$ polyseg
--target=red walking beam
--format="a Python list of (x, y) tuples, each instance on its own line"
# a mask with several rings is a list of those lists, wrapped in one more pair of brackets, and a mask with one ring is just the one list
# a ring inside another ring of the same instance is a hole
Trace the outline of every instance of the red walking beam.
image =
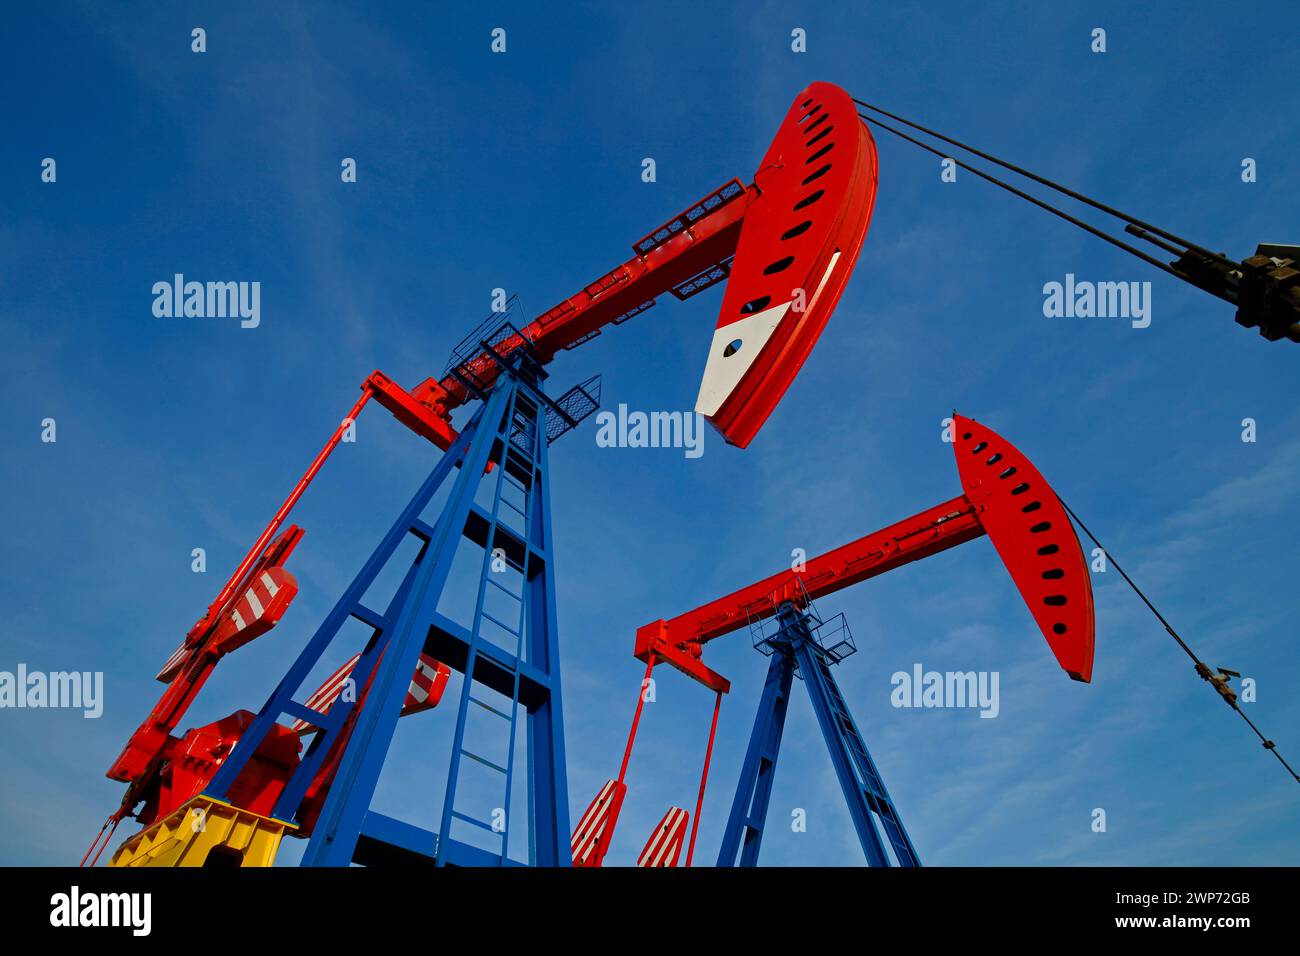
[(703, 645), (752, 621), (771, 617), (783, 601), (817, 598), (988, 534), (1058, 661), (1072, 678), (1087, 682), (1091, 675), (1094, 625), (1091, 586), (1079, 542), (1055, 493), (1026, 456), (1000, 435), (970, 419), (954, 415), (954, 450), (964, 494), (809, 560), (802, 570), (784, 570), (669, 620), (658, 620), (637, 630), (634, 655), (645, 662), (653, 655), (713, 690), (727, 690), (728, 682), (701, 661)]
[[(706, 360), (696, 407), (731, 444), (746, 447), (778, 404), (812, 350), (841, 295), (860, 253), (877, 195), (877, 156), (874, 142), (848, 94), (830, 83), (816, 82), (800, 92), (791, 105), (748, 188), (735, 178), (632, 245), (635, 256), (495, 346), (508, 349), (527, 339), (544, 365), (561, 350), (569, 349), (653, 306), (657, 297), (669, 292), (681, 300), (722, 282), (727, 286)], [(430, 378), (412, 392), (413, 399), (447, 422), (452, 409), (474, 397), (459, 377), (449, 374), (440, 381)], [(493, 357), (482, 351), (467, 361), (465, 371), (481, 384), (489, 384), (497, 376)]]
[(804, 570), (784, 570), (667, 621), (659, 620), (639, 628), (636, 635), (635, 656), (645, 662), (652, 653), (713, 690), (729, 690), (729, 684), (700, 662), (698, 650), (705, 643), (746, 625), (750, 621), (770, 617), (784, 600), (801, 600), (802, 592), (815, 599), (986, 534), (973, 505), (962, 495), (807, 561)]

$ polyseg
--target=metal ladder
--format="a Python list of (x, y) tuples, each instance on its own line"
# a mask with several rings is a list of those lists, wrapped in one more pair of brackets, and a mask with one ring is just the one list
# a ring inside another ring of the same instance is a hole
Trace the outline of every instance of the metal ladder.
[[(539, 406), (523, 393), (516, 390), (506, 414), (486, 537), (489, 544), (485, 549), (471, 627), (465, 674), (472, 674), (484, 641), (483, 628), (485, 620), (514, 639), (511, 695), (508, 712), (474, 695), (474, 681), (464, 680), (457, 715), (439, 833), (450, 834), (453, 821), (459, 821), (500, 837), (499, 859), (504, 862), (508, 858), (512, 793), (520, 701), (520, 665), (525, 659), (525, 629), (527, 625), (527, 592), (532, 553), (529, 546), (534, 497), (540, 474), (539, 452), (546, 435), (539, 432)], [(457, 809), (456, 799), (462, 756), (504, 776), (503, 801), (498, 825)], [(507, 751), (504, 766), (466, 747), (465, 738), (470, 704), (508, 723)], [(514, 560), (506, 552), (492, 547), (503, 519), (502, 506), (514, 512), (522, 522), (515, 535), (526, 543), (520, 560)], [(496, 589), (516, 605), (513, 626), (490, 613), (486, 607), (489, 586)], [(519, 575), (520, 591), (516, 591), (495, 579), (497, 561), (501, 561)], [(521, 495), (522, 508), (506, 496), (507, 487)], [(437, 862), (445, 866), (444, 854), (438, 853)]]
[[(598, 408), (598, 386), (591, 379), (552, 402), (541, 391), (545, 373), (524, 343), (499, 352), (491, 343), (520, 341), (505, 328), (480, 343), (500, 371), (490, 382), (456, 370), (483, 403), (383, 539), (243, 736), (206, 793), (223, 798), (272, 726), (286, 714), (322, 728), (275, 809), (277, 818), (293, 821), (302, 811), (304, 798), (336, 742), (338, 755), (302, 864), (344, 866), (354, 862), (484, 866), (516, 865), (507, 854), (519, 719), (526, 722), (529, 863), (555, 866), (570, 863), (565, 756), (546, 465), (548, 444)], [(464, 675), (439, 832), (382, 814), (371, 806), (419, 654), (426, 653)], [(293, 700), (349, 616), (372, 625), (372, 635), (353, 674), (374, 676), (361, 704), (341, 699), (324, 714)], [(462, 756), (487, 764), (505, 777), (505, 810), (498, 853), (449, 835), (452, 820), (496, 827), (454, 806)], [(438, 608), (463, 537), (485, 550), (470, 626), (444, 615)], [(383, 615), (366, 608), (361, 598), (408, 533), (420, 536), (424, 545)], [(465, 740), (466, 712), (471, 701), (509, 722), (508, 755), (502, 762), (491, 761)], [(495, 558), (501, 557), (520, 574), (521, 589), (511, 595), (520, 606), (516, 614), (493, 615), (484, 602), (490, 585), (512, 592), (491, 576)], [(432, 527), (419, 517), (440, 487), (451, 488)], [(483, 637), (485, 622), (503, 628), (514, 648), (504, 648)], [(500, 694), (509, 703), (495, 707), (473, 691), (476, 683)], [(503, 519), (512, 509), (525, 523), (519, 530)], [(492, 488), (491, 508), (478, 504), (482, 490)], [(525, 496), (518, 504), (508, 499), (507, 489)]]

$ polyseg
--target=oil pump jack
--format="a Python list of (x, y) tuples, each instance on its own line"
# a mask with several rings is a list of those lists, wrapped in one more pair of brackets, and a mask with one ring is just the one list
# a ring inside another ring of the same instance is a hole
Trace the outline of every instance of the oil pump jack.
[[(552, 400), (543, 387), (551, 359), (650, 309), (663, 294), (682, 300), (725, 283), (721, 311), (706, 353), (696, 407), (731, 445), (746, 447), (778, 404), (817, 341), (855, 265), (874, 206), (877, 176), (876, 148), (857, 102), (836, 86), (818, 82), (796, 96), (749, 185), (733, 178), (632, 244), (633, 257), (529, 322), (496, 313), (454, 349), (442, 373), (408, 391), (378, 370), (363, 381), (359, 397), (157, 677), (168, 687), (107, 773), (127, 791), (83, 860), (97, 860), (121, 822), (131, 816), (145, 827), (114, 853), (113, 865), (253, 865), (271, 862), (284, 835), (311, 838), (305, 862), (325, 865), (412, 858), (446, 864), (507, 864), (509, 828), (456, 810), (455, 795), (462, 756), (503, 774), (508, 818), (518, 717), (527, 720), (529, 861), (565, 865), (579, 838), (568, 830), (546, 449), (599, 407), (599, 378), (593, 376)], [(304, 535), (287, 517), (371, 398), (445, 453), (258, 714), (242, 711), (177, 736), (177, 728), (220, 659), (276, 627), (298, 590), (285, 563)], [(1266, 338), (1299, 338), (1300, 275), (1292, 247), (1262, 246), (1258, 257), (1238, 264), (1074, 193), (1070, 194), (1127, 220), (1132, 232), (1180, 256), (1172, 267), (1105, 235), (1163, 269), (1239, 305), (1238, 322), (1258, 326)], [(378, 814), (370, 804), (398, 717), (437, 705), (453, 668), (463, 675), (440, 830), (435, 833)], [(767, 718), (769, 743), (789, 676), (799, 669), (806, 680), (836, 654), (818, 642), (806, 600), (789, 592), (764, 598), (782, 630), (761, 642), (781, 668)], [(950, 514), (928, 513), (928, 524), (893, 529), (879, 545), (889, 551), (907, 540), (942, 548), (988, 532), (1028, 601), (1021, 554), (1007, 555), (999, 541), (1018, 540), (1011, 531), (994, 531), (1012, 511), (975, 501), (962, 473), (969, 500)], [(474, 615), (468, 626), (443, 618), (435, 609), (462, 538), (484, 550)], [(649, 668), (664, 659), (722, 694), (722, 680), (698, 661), (708, 628), (696, 635), (653, 632), (637, 645)], [(1071, 675), (1086, 681), (1091, 665), (1091, 604), (1086, 621), (1058, 616), (1044, 633)], [(309, 696), (302, 687), (349, 618), (373, 628), (365, 646)], [(465, 745), (467, 710), (473, 703), (507, 722), (509, 755), (494, 762)], [(621, 796), (622, 773), (579, 824), (579, 832), (601, 834), (583, 844), (580, 863), (600, 862)], [(361, 600), (409, 534), (421, 541), (420, 550), (383, 613)], [(855, 730), (832, 745), (857, 773), (858, 800), (879, 817), (895, 815), (882, 788), (860, 782), (869, 760)], [(676, 807), (667, 813), (640, 857), (644, 865), (675, 865), (688, 816)], [(515, 603), (506, 623), (486, 609), (493, 587)], [(487, 832), (489, 850), (453, 837), (453, 824)], [(836, 709), (834, 681), (821, 682), (827, 719), (853, 721)], [(433, 524), (419, 514), (448, 485), (452, 494)], [(762, 780), (767, 742), (751, 743), (755, 780)], [(497, 560), (516, 574), (513, 589), (492, 577)], [(452, 426), (453, 411), (480, 402), (462, 429)], [(473, 500), (483, 483), (491, 485), (490, 508)], [(476, 688), (499, 696), (496, 707), (471, 693)], [(830, 573), (833, 580), (853, 580), (857, 567)], [(1070, 526), (1058, 517), (1046, 522), (1059, 535)], [(895, 852), (907, 843), (889, 831)]]
[[(312, 837), (308, 862), (344, 864), (358, 857), (417, 856), (441, 863), (506, 863), (507, 831), (454, 809), (455, 786), (464, 737), (471, 688), (481, 686), (503, 698), (487, 708), (505, 718), (512, 748), (520, 710), (529, 720), (530, 858), (538, 863), (568, 863), (568, 831), (545, 448), (599, 407), (599, 379), (588, 379), (553, 400), (544, 394), (545, 367), (560, 350), (571, 349), (651, 308), (666, 293), (682, 301), (725, 282), (721, 312), (705, 357), (697, 408), (730, 444), (745, 448), (773, 411), (826, 325), (858, 257), (873, 207), (877, 174), (874, 142), (843, 89), (816, 82), (796, 96), (749, 185), (733, 178), (633, 243), (633, 257), (528, 323), (496, 314), (454, 349), (443, 373), (407, 391), (378, 370), (366, 379), (357, 400), (157, 678), (169, 687), (107, 773), (127, 785), (126, 795), (86, 857), (98, 859), (120, 821), (131, 815), (146, 827), (113, 855), (115, 865), (157, 865), (221, 859), (268, 863), (284, 834)], [(259, 714), (243, 711), (178, 736), (175, 731), (220, 658), (276, 626), (298, 589), (285, 563), (304, 533), (286, 518), (371, 398), (445, 455)], [(420, 831), (370, 810), (369, 801), (398, 716), (437, 704), (449, 666), (465, 674), (440, 835)], [(441, 619), (433, 610), (461, 537), (483, 548), (484, 560), (474, 618), (468, 628)], [(315, 693), (303, 698), (301, 685), (349, 617), (374, 627), (370, 641)], [(368, 609), (360, 600), (408, 533), (424, 543), (386, 612)], [(518, 607), (496, 643), (483, 635), (496, 618), (484, 608), (490, 585), (506, 591)], [(450, 838), (447, 828), (466, 823), (502, 837), (492, 853)], [(446, 482), (453, 491), (436, 524), (424, 524), (418, 512)], [(493, 554), (502, 555), (517, 579), (515, 589), (502, 588), (491, 572)], [(452, 427), (451, 412), (475, 399), (481, 403), (463, 430)], [(512, 757), (478, 761), (503, 772), (508, 798), (514, 769)], [(187, 837), (186, 817), (198, 812), (209, 822), (201, 839)], [(491, 508), (472, 500), (480, 482), (495, 481)]]
[[(782, 571), (676, 617), (650, 623), (637, 630), (634, 655), (646, 665), (619, 774), (603, 786), (579, 822), (572, 841), (574, 865), (599, 866), (604, 862), (627, 791), (626, 776), (645, 699), (644, 689), (656, 666), (665, 662), (717, 695), (687, 853), (687, 866), (692, 860), (722, 696), (730, 690), (730, 682), (703, 662), (705, 644), (748, 626), (756, 648), (772, 658), (722, 844), (718, 866), (756, 865), (794, 676), (802, 677), (867, 861), (872, 865), (918, 866), (920, 860), (830, 669), (857, 650), (843, 619), (823, 619), (813, 600), (987, 535), (1062, 669), (1075, 681), (1091, 681), (1095, 630), (1091, 582), (1079, 542), (1058, 496), (1030, 460), (1006, 439), (976, 421), (954, 414), (949, 427), (963, 494), (809, 560), (802, 569)], [(671, 825), (673, 839), (680, 848), (689, 814), (674, 806), (654, 834)]]

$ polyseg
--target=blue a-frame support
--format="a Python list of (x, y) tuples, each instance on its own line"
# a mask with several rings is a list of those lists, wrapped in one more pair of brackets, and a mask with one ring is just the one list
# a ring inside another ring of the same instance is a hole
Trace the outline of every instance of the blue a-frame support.
[[(772, 658), (722, 843), (717, 866), (756, 866), (794, 677), (797, 671), (804, 681), (867, 862), (873, 866), (920, 866), (919, 859), (829, 668), (838, 659), (818, 642), (815, 632), (816, 621), (811, 614), (786, 601), (776, 614), (778, 632), (760, 642)], [(882, 829), (895, 858), (890, 861), (880, 835)]]
[[(542, 394), (544, 374), (525, 346), (503, 355), (487, 340), (479, 342), (500, 366), (492, 386), (480, 381), (469, 363), (461, 367), (460, 378), (485, 401), (449, 450), (445, 453), (297, 659), (205, 792), (223, 800), (254, 752), (280, 717), (301, 718), (319, 730), (272, 812), (275, 818), (293, 822), (318, 770), (344, 732), (347, 738), (303, 859), (303, 865), (345, 866), (351, 863), (422, 859), (441, 865), (509, 865), (512, 799), (518, 718), (525, 716), (529, 863), (544, 866), (569, 865), (569, 828), (547, 471), (547, 443), (594, 409), (596, 401), (578, 386), (556, 404)], [(370, 806), (421, 650), (463, 673), (438, 833), (377, 813)], [(375, 674), (357, 715), (354, 701), (342, 696), (323, 714), (297, 701), (306, 680), (350, 617), (374, 628), (352, 675)], [(483, 549), (472, 620), (467, 627), (439, 613), (438, 606), (463, 537)], [(503, 796), (490, 821), (461, 810), (455, 800), (463, 756), (502, 774)], [(366, 592), (409, 533), (423, 543), (382, 615), (362, 604)], [(506, 757), (490, 759), (466, 747), (467, 713), (472, 703), (501, 718)], [(433, 526), (420, 517), (434, 496), (450, 480), (451, 489)], [(512, 612), (488, 611), (489, 587), (505, 593)], [(476, 844), (453, 837), (453, 827), (470, 826), (486, 834)], [(490, 505), (476, 500), (482, 482), (491, 482)], [(473, 693), (484, 686), (497, 694), (489, 703)]]

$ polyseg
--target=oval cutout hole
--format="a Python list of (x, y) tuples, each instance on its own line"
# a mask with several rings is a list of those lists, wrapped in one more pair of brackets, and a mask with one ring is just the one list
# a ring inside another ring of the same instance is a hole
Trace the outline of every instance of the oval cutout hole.
[(1026, 483), (1022, 483), (1011, 489), (1011, 495), (1019, 495), (1029, 490), (1030, 486)]
[(824, 194), (824, 190), (817, 190), (799, 202), (793, 207), (793, 211), (798, 211), (817, 202)]
[(1001, 453), (995, 453), (986, 460), (986, 465), (991, 466), (997, 463), (1002, 460), (1003, 456)]
[(766, 308), (771, 301), (771, 296), (763, 296), (750, 301), (741, 306), (740, 310), (741, 314), (751, 314), (759, 312)]
[(763, 275), (773, 275), (783, 271), (793, 264), (794, 260), (794, 256), (787, 256), (770, 264), (763, 271)]
[(1013, 466), (1009, 467), (999, 474), (998, 478), (1004, 480), (1017, 473), (1017, 468)]
[(1052, 629), (1055, 634), (1060, 635), (1066, 633), (1068, 627), (1063, 623), (1059, 622), (1053, 625)]
[(1043, 521), (1031, 526), (1030, 531), (1031, 533), (1038, 534), (1043, 533), (1051, 529), (1051, 522), (1047, 521)]
[(819, 159), (828, 153), (833, 149), (834, 143), (832, 142), (827, 144), (820, 149), (805, 160), (805, 164), (810, 164)]
[(817, 127), (829, 118), (829, 114), (824, 114), (815, 120), (807, 125), (804, 131), (806, 134)]
[(806, 186), (827, 173), (833, 167), (829, 164), (823, 166), (808, 176), (802, 181), (801, 185)]
[(834, 130), (834, 126), (829, 126), (816, 134), (805, 144), (806, 148), (810, 148)]
[(1033, 501), (1023, 507), (1021, 512), (1027, 514), (1039, 510), (1042, 506), (1040, 501)]
[(805, 220), (805, 221), (791, 228), (780, 237), (783, 242), (803, 234), (812, 226), (812, 220)]
[(1044, 604), (1055, 607), (1063, 606), (1067, 603), (1067, 599), (1065, 595), (1051, 595), (1044, 598)]
[(1055, 554), (1059, 551), (1059, 546), (1055, 544), (1049, 544), (1037, 549), (1037, 553), (1042, 556), (1047, 556)]
[(724, 357), (729, 357), (735, 354), (739, 351), (743, 344), (742, 339), (735, 339), (726, 346), (724, 350)]
[(987, 442), (980, 442), (972, 448), (972, 454), (977, 454), (981, 452), (988, 447)]
[(1064, 571), (1058, 568), (1054, 568), (1043, 572), (1041, 576), (1046, 580), (1057, 580), (1064, 577)]

